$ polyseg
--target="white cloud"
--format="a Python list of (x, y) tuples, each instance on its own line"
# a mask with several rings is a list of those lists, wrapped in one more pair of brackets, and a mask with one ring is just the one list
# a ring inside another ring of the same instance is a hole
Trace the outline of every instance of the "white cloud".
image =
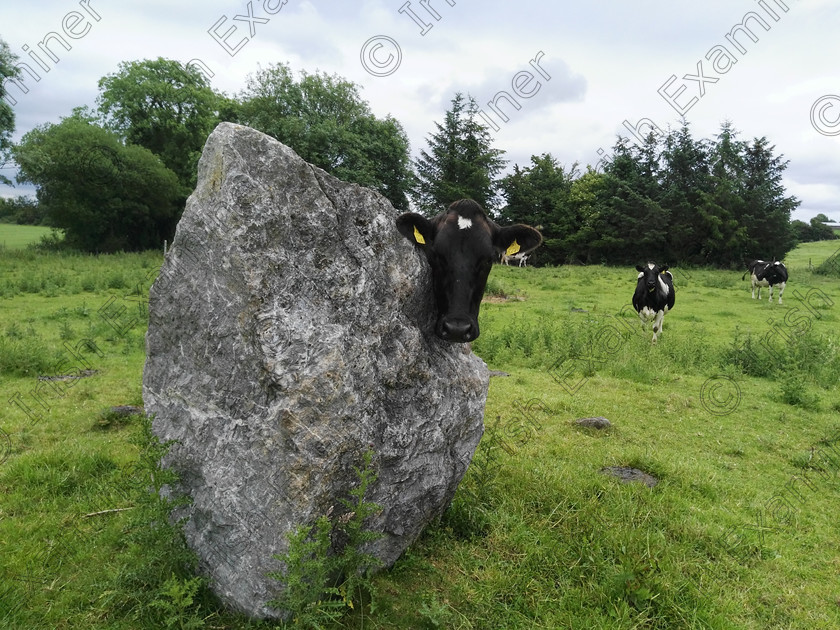
[[(631, 125), (646, 117), (662, 127), (679, 125), (679, 115), (657, 91), (674, 74), (674, 88), (685, 85), (681, 103), (699, 98), (686, 114), (696, 136), (714, 135), (722, 121), (730, 119), (745, 139), (765, 135), (791, 161), (785, 182), (802, 201), (802, 213), (831, 212), (840, 193), (840, 139), (818, 133), (811, 122), (811, 108), (820, 96), (837, 93), (836, 3), (829, 0), (669, 2), (665, 0), (613, 1), (597, 3), (548, 3), (538, 0), (476, 2), (431, 0), (427, 9), (417, 1), (406, 2), (326, 0), (214, 0), (199, 2), (88, 0), (87, 6), (101, 15), (83, 38), (70, 41), (71, 51), (60, 50), (60, 58), (16, 105), (18, 136), (36, 124), (56, 121), (77, 105), (94, 105), (98, 79), (116, 70), (119, 62), (162, 56), (186, 62), (198, 58), (213, 74), (213, 86), (229, 93), (237, 93), (260, 64), (288, 62), (293, 70), (333, 72), (356, 82), (376, 115), (392, 114), (406, 127), (414, 154), (426, 146), (426, 137), (442, 117), (456, 91), (472, 93), (483, 107), (499, 90), (510, 90), (513, 76), (541, 51), (551, 77), (531, 99), (520, 99), (521, 110), (504, 107), (510, 119), (493, 136), (509, 160), (525, 164), (531, 155), (551, 152), (563, 165), (596, 163), (599, 149), (610, 150), (625, 120)], [(70, 12), (87, 13), (80, 1), (46, 0), (37, 4), (4, 3), (0, 11), (0, 35), (25, 62), (24, 44), (35, 50), (49, 32), (61, 32), (64, 19)], [(738, 39), (747, 50), (727, 72), (704, 84), (705, 95), (699, 96), (699, 83), (683, 77), (695, 73), (699, 61), (709, 76), (707, 54), (751, 11), (765, 18), (770, 31), (754, 25), (755, 43), (742, 32)], [(359, 57), (363, 43), (376, 35), (387, 35), (398, 44), (402, 62), (393, 74), (378, 77), (366, 72)], [(224, 49), (245, 42), (233, 57)], [(218, 40), (233, 27), (225, 43)], [(218, 24), (215, 37), (207, 32)]]

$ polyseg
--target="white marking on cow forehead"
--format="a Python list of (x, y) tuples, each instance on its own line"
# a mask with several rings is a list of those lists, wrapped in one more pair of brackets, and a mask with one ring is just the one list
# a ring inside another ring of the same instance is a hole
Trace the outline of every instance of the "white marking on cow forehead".
[(459, 215), (458, 218), (458, 224), (460, 229), (468, 229), (472, 227), (472, 220), (468, 218), (463, 217)]
[(651, 270), (653, 270), (655, 266), (655, 264), (653, 263), (648, 263), (648, 268)]

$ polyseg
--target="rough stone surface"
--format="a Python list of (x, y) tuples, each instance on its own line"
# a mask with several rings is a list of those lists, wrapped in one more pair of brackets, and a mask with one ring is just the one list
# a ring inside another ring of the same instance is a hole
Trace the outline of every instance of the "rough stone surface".
[(155, 415), (153, 430), (162, 440), (176, 440), (163, 463), (180, 473), (180, 485), (172, 490), (190, 495), (193, 504), (175, 516), (187, 516), (184, 532), (215, 592), (229, 605), (257, 617), (278, 615), (264, 604), (278, 595), (278, 583), (265, 575), (282, 568), (272, 555), (287, 551), (287, 533), (335, 508), (333, 518), (343, 511), (340, 501), (356, 483), (364, 451), (373, 450), (379, 478), (366, 497), (384, 508), (367, 526), (386, 535), (368, 548), (389, 567), (450, 502), (479, 442), (489, 377), (485, 364), (464, 345), (445, 343), (432, 334), (435, 316), (428, 263), (395, 229), (396, 212), (379, 193), (340, 181), (303, 161), (288, 147), (252, 129), (225, 123), (209, 137), (199, 165), (199, 177), (151, 295), (143, 394), (146, 411)]
[(582, 427), (596, 429), (600, 430), (609, 428), (612, 426), (610, 421), (604, 417), (590, 417), (586, 418), (576, 419), (575, 424)]

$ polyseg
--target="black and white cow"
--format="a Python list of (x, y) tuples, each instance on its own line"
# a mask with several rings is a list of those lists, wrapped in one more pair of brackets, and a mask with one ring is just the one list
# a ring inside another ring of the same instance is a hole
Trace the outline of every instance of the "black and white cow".
[(662, 332), (664, 315), (675, 306), (675, 294), (672, 276), (666, 265), (660, 268), (653, 262), (648, 262), (645, 266), (637, 265), (638, 276), (637, 285), (632, 301), (634, 307), (641, 319), (643, 328), (653, 319), (653, 337), (652, 342), (656, 343), (657, 335)]
[(521, 225), (501, 227), (488, 218), (481, 206), (470, 198), (452, 203), (446, 211), (431, 219), (415, 213), (406, 213), (397, 218), (397, 228), (405, 237), (424, 252), (431, 266), (434, 292), (438, 313), (435, 332), (438, 337), (451, 342), (471, 342), (479, 336), (478, 313), (486, 282), (493, 263), (503, 252), (510, 256), (517, 253), (527, 253), (538, 247), (542, 241), (542, 235), (532, 227)]
[(774, 286), (778, 286), (779, 290), (778, 299), (778, 303), (782, 304), (782, 295), (789, 277), (788, 272), (784, 264), (778, 261), (768, 262), (761, 260), (753, 260), (748, 264), (748, 268), (742, 277), (742, 281), (748, 273), (751, 277), (752, 291), (752, 298), (756, 299), (756, 289), (758, 289), (758, 299), (760, 300), (760, 292), (762, 287), (769, 287), (769, 301), (773, 300), (773, 290)]
[(518, 262), (519, 267), (527, 266), (527, 261), (530, 255), (522, 253), (518, 253), (510, 256), (503, 252), (501, 255), (501, 263), (509, 267), (511, 261)]

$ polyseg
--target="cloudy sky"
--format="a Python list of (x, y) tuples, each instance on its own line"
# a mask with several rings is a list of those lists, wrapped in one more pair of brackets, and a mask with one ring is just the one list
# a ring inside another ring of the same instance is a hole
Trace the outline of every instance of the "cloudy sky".
[[(551, 152), (562, 164), (596, 165), (617, 138), (680, 125), (681, 115), (691, 123), (694, 137), (711, 137), (725, 120), (731, 121), (744, 140), (764, 136), (790, 161), (785, 180), (788, 191), (803, 202), (793, 217), (806, 220), (820, 212), (840, 221), (840, 43), (840, 3), (835, 0), (654, 0), (583, 2), (472, 0), (251, 0), (166, 0), (40, 0), (36, 3), (4, 2), (0, 8), (0, 36), (38, 78), (24, 73), (26, 93), (9, 83), (17, 124), (15, 139), (39, 123), (57, 122), (77, 105), (95, 105), (98, 79), (117, 70), (120, 61), (165, 57), (200, 66), (217, 89), (234, 95), (244, 87), (246, 77), (262, 65), (285, 61), (294, 70), (323, 71), (355, 81), (376, 115), (392, 115), (404, 125), (414, 154), (427, 147), (426, 140), (458, 91), (473, 95), (485, 113), (497, 148), (504, 150), (510, 163), (527, 164), (531, 155)], [(0, 194), (8, 197), (23, 191), (5, 187)]]

